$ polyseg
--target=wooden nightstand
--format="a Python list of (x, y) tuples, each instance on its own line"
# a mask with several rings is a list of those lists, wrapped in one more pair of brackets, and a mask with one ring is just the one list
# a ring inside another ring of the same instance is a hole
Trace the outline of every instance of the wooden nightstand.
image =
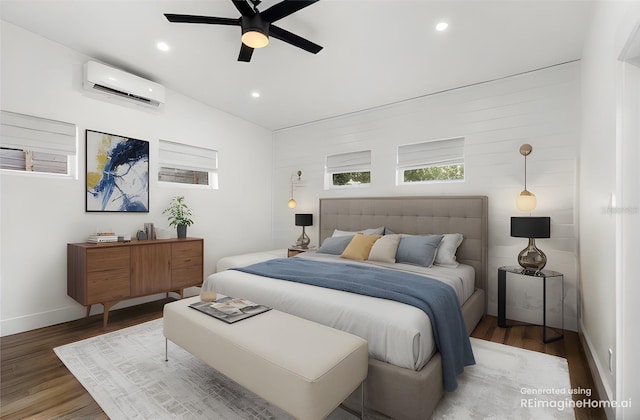
[(316, 251), (316, 247), (310, 247), (305, 249), (291, 246), (293, 247), (288, 247), (288, 257), (292, 257), (301, 253), (303, 253), (309, 251)]

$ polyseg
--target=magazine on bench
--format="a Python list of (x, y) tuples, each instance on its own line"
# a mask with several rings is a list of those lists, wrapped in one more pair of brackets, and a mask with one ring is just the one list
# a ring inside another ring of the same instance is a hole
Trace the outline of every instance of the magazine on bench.
[(190, 307), (222, 321), (231, 324), (268, 311), (272, 308), (262, 305), (260, 305), (246, 299), (229, 297), (224, 297), (212, 302), (207, 302), (201, 301), (189, 305)]

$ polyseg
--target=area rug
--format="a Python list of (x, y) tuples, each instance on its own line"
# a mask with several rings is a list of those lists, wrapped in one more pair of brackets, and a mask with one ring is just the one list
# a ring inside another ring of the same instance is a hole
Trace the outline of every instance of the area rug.
[[(165, 341), (162, 331), (162, 318), (121, 330), (55, 348), (55, 352), (111, 419), (248, 419), (252, 420), (291, 419), (289, 415), (233, 382), (173, 343), (168, 344), (169, 361), (165, 363)], [(467, 368), (459, 378), (459, 390), (447, 394), (436, 410), (433, 419), (574, 419), (573, 410), (565, 405), (571, 400), (568, 367), (565, 359), (472, 338), (472, 344), (477, 364)], [(353, 415), (339, 407), (329, 416), (330, 420), (354, 419)], [(373, 412), (366, 412), (366, 419), (378, 420), (386, 418)]]

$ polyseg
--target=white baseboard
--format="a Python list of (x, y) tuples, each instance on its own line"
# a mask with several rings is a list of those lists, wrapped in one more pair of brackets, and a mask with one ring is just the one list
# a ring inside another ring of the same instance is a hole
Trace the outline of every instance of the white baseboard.
[(0, 336), (6, 336), (36, 329), (74, 320), (84, 317), (87, 311), (81, 306), (75, 305), (69, 307), (61, 308), (48, 311), (11, 318), (0, 321)]
[[(599, 363), (598, 359), (593, 356), (595, 352), (594, 347), (581, 319), (580, 318), (579, 327), (579, 337), (586, 356), (589, 367), (591, 371), (594, 384), (600, 400), (606, 400), (611, 401), (615, 400), (615, 396), (613, 390), (609, 387), (607, 382), (602, 380), (602, 377), (609, 374), (608, 370)], [(615, 419), (615, 408), (605, 406), (604, 409), (607, 419), (611, 420)]]
[[(6, 336), (58, 324), (75, 320), (82, 318), (86, 316), (86, 308), (73, 302), (71, 306), (13, 318), (0, 320), (0, 337)], [(166, 294), (162, 293), (128, 300), (120, 302), (110, 310), (114, 310), (145, 303), (165, 298)], [(101, 304), (92, 305), (90, 315), (101, 314), (104, 310)], [(199, 293), (199, 288), (189, 288), (184, 291), (185, 297), (194, 295)], [(170, 296), (180, 298), (177, 294), (170, 292)]]

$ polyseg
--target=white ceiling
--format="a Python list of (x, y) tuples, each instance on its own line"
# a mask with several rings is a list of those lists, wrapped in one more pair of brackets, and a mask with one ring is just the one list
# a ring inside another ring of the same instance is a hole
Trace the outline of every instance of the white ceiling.
[[(279, 26), (325, 47), (316, 56), (275, 39), (264, 49), (256, 50), (250, 63), (236, 62), (240, 46), (239, 27), (169, 23), (162, 13), (192, 14), (235, 18), (240, 15), (230, 0), (110, 0), (1, 0), (0, 18), (104, 62), (158, 82), (173, 90), (269, 129), (276, 130), (391, 103), (440, 91), (528, 71), (580, 58), (583, 40), (589, 24), (592, 2), (574, 0), (564, 1), (534, 1), (322, 0), (278, 22)], [(166, 54), (155, 48), (157, 41), (167, 41), (171, 49)], [(446, 32), (438, 32), (433, 28), (441, 19), (450, 23)], [(279, 0), (265, 0), (258, 8), (263, 11)], [(257, 100), (250, 95), (255, 90), (262, 95)]]

